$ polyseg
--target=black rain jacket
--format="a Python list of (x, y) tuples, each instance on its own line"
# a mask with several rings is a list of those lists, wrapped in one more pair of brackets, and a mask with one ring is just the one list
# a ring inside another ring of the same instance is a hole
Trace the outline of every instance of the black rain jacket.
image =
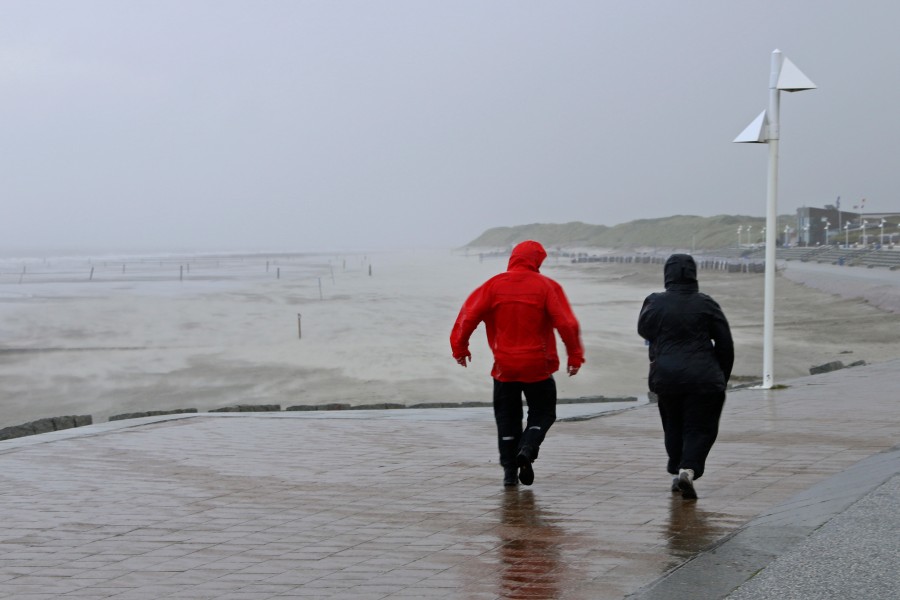
[(734, 347), (729, 325), (719, 305), (709, 296), (698, 291), (696, 262), (688, 254), (676, 254), (669, 257), (664, 268), (665, 292), (651, 294), (645, 300), (638, 319), (638, 334), (649, 342), (649, 355), (650, 365), (648, 382), (650, 391), (661, 394), (706, 393), (724, 392), (733, 367)]

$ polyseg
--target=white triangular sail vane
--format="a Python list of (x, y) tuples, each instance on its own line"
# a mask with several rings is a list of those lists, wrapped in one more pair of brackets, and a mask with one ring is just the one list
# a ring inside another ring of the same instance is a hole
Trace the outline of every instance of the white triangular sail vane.
[(783, 91), (792, 92), (814, 89), (818, 87), (786, 57), (784, 57), (782, 67), (778, 77), (776, 88)]
[(768, 121), (765, 109), (759, 116), (738, 135), (733, 141), (735, 143), (767, 143), (768, 139)]

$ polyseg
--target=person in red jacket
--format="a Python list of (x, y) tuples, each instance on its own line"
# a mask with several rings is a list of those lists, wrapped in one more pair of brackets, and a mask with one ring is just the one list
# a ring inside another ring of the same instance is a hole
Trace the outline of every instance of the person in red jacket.
[[(496, 275), (475, 290), (463, 304), (450, 335), (452, 355), (461, 366), (466, 367), (471, 358), (468, 345), (470, 337), (480, 322), (484, 322), (488, 341), (493, 353), (493, 408), (497, 426), (500, 463), (504, 470), (504, 486), (515, 486), (519, 481), (530, 486), (535, 478), (532, 463), (536, 458), (547, 431), (556, 419), (557, 387), (552, 375), (559, 367), (554, 329), (558, 332), (566, 348), (568, 376), (574, 376), (585, 361), (579, 326), (561, 286), (538, 271), (547, 254), (539, 242), (526, 241), (517, 245), (512, 251), (506, 272)], [(528, 406), (527, 421), (524, 432), (522, 426), (522, 397), (523, 393)]]

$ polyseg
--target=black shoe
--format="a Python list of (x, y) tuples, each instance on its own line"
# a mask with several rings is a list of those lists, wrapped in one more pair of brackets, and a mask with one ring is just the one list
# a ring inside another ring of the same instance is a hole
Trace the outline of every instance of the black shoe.
[(671, 492), (676, 493), (681, 493), (681, 489), (679, 483), (679, 476), (675, 475), (672, 481), (671, 490)]
[(698, 497), (693, 484), (694, 471), (690, 469), (681, 469), (678, 478), (678, 485), (682, 493), (683, 499), (697, 499)]
[(517, 469), (514, 465), (513, 467), (504, 467), (504, 474), (503, 485), (507, 487), (516, 486), (518, 482), (518, 474)]
[(531, 446), (523, 446), (520, 450), (516, 458), (519, 469), (519, 481), (526, 486), (530, 486), (534, 480), (534, 472), (531, 464), (533, 460), (534, 453)]

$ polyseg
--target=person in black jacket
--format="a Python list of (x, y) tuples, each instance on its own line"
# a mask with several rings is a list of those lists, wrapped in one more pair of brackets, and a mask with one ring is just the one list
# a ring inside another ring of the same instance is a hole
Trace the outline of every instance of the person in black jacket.
[(651, 294), (645, 299), (638, 320), (638, 334), (649, 342), (649, 389), (657, 395), (668, 460), (667, 471), (674, 476), (671, 491), (681, 493), (684, 499), (697, 499), (694, 482), (703, 475), (706, 459), (717, 437), (720, 418), (725, 399), (725, 390), (734, 363), (734, 346), (728, 322), (721, 308), (709, 295), (699, 292), (696, 263), (689, 254), (672, 254), (665, 263), (664, 274), (665, 292)]

